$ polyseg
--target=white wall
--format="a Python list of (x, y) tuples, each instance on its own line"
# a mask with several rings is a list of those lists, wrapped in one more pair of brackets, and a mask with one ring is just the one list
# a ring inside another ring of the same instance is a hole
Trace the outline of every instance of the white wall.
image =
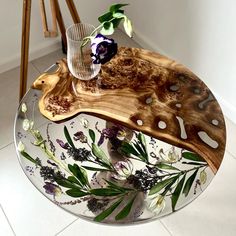
[(226, 115), (236, 123), (236, 0), (137, 0), (126, 0), (130, 5), (128, 8), (128, 13), (134, 24), (136, 35), (135, 39), (146, 47), (160, 52), (175, 59), (188, 67), (203, 80), (217, 97)]
[[(21, 35), (22, 10), (23, 0), (1, 0), (0, 15), (0, 73), (7, 70), (17, 66), (20, 64)], [(30, 58), (33, 59), (46, 54), (57, 49), (61, 47), (60, 37), (54, 38), (44, 38), (43, 36), (40, 12), (39, 7), (39, 0), (32, 0), (31, 24), (30, 45)], [(91, 23), (96, 25), (98, 23), (97, 18), (100, 15), (108, 8), (111, 3), (117, 1), (105, 0), (74, 0), (74, 4), (75, 3), (82, 21), (85, 22)], [(59, 0), (66, 26), (68, 26), (73, 23), (68, 10), (65, 0)], [(46, 8), (49, 9), (49, 0), (45, 0)], [(50, 13), (48, 16), (50, 23)]]
[[(226, 115), (236, 123), (236, 85), (235, 81), (236, 71), (236, 15), (235, 11), (236, 7), (236, 0), (130, 0), (74, 0), (81, 18), (83, 22), (88, 22), (96, 25), (98, 16), (103, 13), (111, 3), (118, 2), (123, 2), (130, 3), (130, 6), (126, 7), (128, 15), (132, 19), (136, 34), (134, 38), (136, 40), (145, 47), (162, 53), (184, 64), (188, 67), (204, 81), (217, 96)], [(22, 0), (1, 0), (0, 17), (0, 72), (19, 65), (20, 61), (20, 55)], [(30, 47), (30, 51), (31, 59), (45, 54), (60, 47), (60, 38), (54, 38), (46, 39), (43, 37), (38, 0), (32, 0), (32, 13)], [(67, 26), (72, 23), (64, 0), (59, 0), (65, 20)]]

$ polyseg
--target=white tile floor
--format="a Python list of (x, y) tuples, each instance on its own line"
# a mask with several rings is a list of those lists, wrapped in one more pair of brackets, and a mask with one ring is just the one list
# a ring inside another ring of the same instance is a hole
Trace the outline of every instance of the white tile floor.
[[(54, 205), (49, 201), (32, 185), (24, 174), (18, 162), (13, 143), (13, 125), (14, 117), (18, 102), (19, 78), (19, 68), (0, 74), (0, 107), (1, 111), (0, 116), (0, 210), (0, 236), (14, 235), (21, 236), (44, 235), (48, 236), (55, 235), (65, 236), (80, 235), (123, 235), (136, 236), (145, 234), (166, 236), (170, 235), (177, 236), (190, 236), (198, 235), (215, 236), (219, 235), (230, 236), (236, 235), (236, 186), (235, 182), (236, 176), (236, 125), (226, 119), (227, 127), (227, 149), (224, 160), (220, 169), (215, 178), (205, 192), (201, 194), (199, 198), (185, 208), (174, 214), (159, 220), (137, 226), (128, 226), (123, 227), (105, 226), (86, 222), (73, 216)], [(29, 64), (29, 85), (42, 72), (63, 55), (59, 50), (45, 57), (35, 60)], [(119, 45), (138, 46), (135, 42), (127, 38), (122, 34), (115, 34)]]

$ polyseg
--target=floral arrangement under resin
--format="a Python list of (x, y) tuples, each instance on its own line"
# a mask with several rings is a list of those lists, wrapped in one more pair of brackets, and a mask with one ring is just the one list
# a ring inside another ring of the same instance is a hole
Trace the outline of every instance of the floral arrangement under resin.
[[(73, 120), (69, 124), (62, 126), (61, 136), (52, 141), (49, 134), (50, 122), (47, 125), (45, 138), (40, 131), (34, 127), (34, 120), (27, 117), (28, 106), (23, 102), (20, 113), (23, 118), (22, 127), (25, 133), (31, 137), (29, 144), (41, 150), (40, 159), (35, 152), (29, 153), (29, 146), (25, 144), (23, 138), (18, 144), (18, 151), (26, 160), (29, 164), (25, 167), (29, 174), (40, 178), (46, 195), (51, 196), (57, 205), (73, 205), (86, 204), (87, 209), (97, 222), (133, 222), (143, 218), (147, 211), (151, 217), (155, 217), (168, 207), (174, 211), (184, 204), (177, 205), (179, 201), (194, 195), (198, 190), (202, 191), (202, 187), (207, 181), (208, 165), (201, 157), (194, 153), (171, 146), (165, 150), (157, 144), (157, 140), (147, 136), (140, 132), (130, 130), (120, 125), (109, 123), (104, 127), (98, 122), (90, 124), (88, 119), (82, 116), (79, 120)], [(77, 122), (81, 128), (74, 130)], [(62, 202), (62, 198), (68, 200)]]

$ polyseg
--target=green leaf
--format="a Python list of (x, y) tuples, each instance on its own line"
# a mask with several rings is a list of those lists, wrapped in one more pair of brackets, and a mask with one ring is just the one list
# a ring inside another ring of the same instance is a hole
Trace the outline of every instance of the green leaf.
[(64, 126), (64, 134), (68, 143), (72, 146), (71, 147), (75, 148), (75, 146), (71, 138), (67, 128), (68, 127)]
[(73, 166), (70, 164), (68, 164), (68, 167), (69, 169), (75, 177), (79, 180), (83, 187), (85, 185), (89, 186), (89, 182), (88, 180), (86, 171), (84, 170), (76, 164), (73, 165)]
[(89, 135), (93, 143), (95, 142), (95, 134), (93, 130), (89, 129)]
[(22, 156), (26, 158), (28, 160), (37, 165), (38, 163), (35, 159), (30, 156), (27, 152), (23, 151), (20, 152)]
[(103, 188), (99, 188), (95, 189), (92, 189), (91, 188), (90, 193), (97, 196), (116, 196), (122, 194), (120, 193), (124, 193), (123, 192), (117, 189)]
[(122, 20), (122, 18), (116, 18), (111, 21), (113, 23), (113, 27), (116, 28), (117, 28)]
[(177, 185), (173, 193), (171, 198), (172, 206), (172, 210), (175, 211), (175, 207), (176, 205), (182, 190), (184, 183), (186, 175), (185, 173), (184, 175)]
[(103, 220), (111, 214), (120, 204), (123, 200), (123, 198), (121, 198), (113, 204), (108, 208), (94, 218), (94, 221), (99, 222), (103, 221)]
[(131, 39), (133, 30), (132, 28), (132, 24), (130, 20), (126, 17), (125, 18), (123, 25), (126, 33)]
[(104, 180), (109, 184), (108, 188), (113, 188), (118, 190), (122, 192), (131, 191), (134, 189), (126, 188), (119, 186), (112, 182), (107, 180)]
[(131, 199), (130, 200), (124, 208), (116, 215), (115, 219), (117, 220), (121, 220), (128, 216), (128, 215), (130, 212), (132, 208), (132, 206), (137, 195), (136, 195)]
[(182, 153), (182, 157), (184, 157), (186, 159), (194, 161), (202, 162), (206, 162), (202, 157), (197, 154), (189, 152), (184, 152)]
[(82, 186), (81, 185), (81, 184), (76, 185), (73, 181), (72, 183), (69, 179), (61, 179), (57, 178), (54, 180), (58, 183), (57, 184), (63, 187), (70, 188), (78, 188), (78, 185)]
[(112, 35), (114, 32), (114, 27), (112, 22), (105, 22), (103, 23), (103, 27), (100, 32), (100, 33), (104, 35)]
[(113, 16), (112, 12), (108, 12), (104, 14), (99, 17), (98, 19), (100, 23), (104, 23), (103, 22), (111, 20), (113, 17)]
[(149, 195), (153, 195), (153, 194), (157, 193), (171, 183), (173, 184), (178, 178), (180, 176), (178, 175), (170, 178), (169, 178), (157, 183), (157, 184), (150, 189)]
[(70, 176), (67, 178), (70, 182), (75, 183), (82, 187), (81, 183), (73, 176)]
[(124, 142), (121, 147), (121, 151), (124, 152), (124, 153), (129, 155), (132, 154), (136, 156), (139, 156), (139, 153), (134, 149), (132, 145), (126, 142)]
[(145, 152), (146, 152), (146, 141), (145, 137), (141, 131), (138, 135), (138, 139), (140, 142)]
[(201, 162), (202, 163), (196, 162), (182, 162), (182, 164), (192, 165), (196, 165), (194, 166), (198, 165), (196, 166), (203, 165), (205, 164)]
[(94, 143), (92, 143), (92, 152), (98, 159), (99, 160), (106, 164), (107, 164), (110, 168), (111, 164), (109, 160), (104, 152), (99, 146)]
[(121, 8), (130, 4), (113, 4), (115, 5), (111, 5), (109, 11), (112, 13), (116, 12)]
[(179, 171), (179, 169), (171, 165), (170, 165), (163, 163), (159, 163), (154, 166), (158, 167), (160, 169), (170, 170), (174, 170)]
[(183, 192), (185, 195), (185, 197), (188, 195), (194, 181), (198, 171), (198, 170), (199, 169), (195, 170), (195, 172), (190, 176), (186, 182), (184, 187)]
[(66, 191), (67, 194), (72, 197), (82, 197), (90, 194), (85, 192), (84, 192), (79, 189), (75, 188), (74, 189), (70, 189)]
[(95, 167), (85, 166), (81, 166), (84, 168), (91, 171), (110, 171), (110, 169), (99, 168)]

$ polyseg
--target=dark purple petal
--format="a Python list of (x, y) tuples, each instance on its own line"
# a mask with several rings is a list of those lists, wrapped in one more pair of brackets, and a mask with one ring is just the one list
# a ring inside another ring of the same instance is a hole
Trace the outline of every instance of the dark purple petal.
[(56, 139), (56, 142), (64, 149), (68, 149), (69, 146), (68, 143), (64, 143), (62, 140), (58, 139)]
[(93, 61), (94, 64), (103, 64), (107, 62), (113, 57), (116, 55), (117, 51), (117, 45), (113, 39), (106, 38), (106, 37), (100, 34), (99, 34), (91, 41), (92, 54), (91, 54)]
[(102, 145), (102, 144), (104, 141), (105, 137), (103, 133), (102, 133), (99, 140), (97, 144), (98, 146)]
[(46, 193), (51, 195), (55, 195), (54, 196), (60, 192), (61, 190), (61, 188), (59, 186), (49, 182), (45, 182), (45, 185), (42, 187), (44, 188)]

